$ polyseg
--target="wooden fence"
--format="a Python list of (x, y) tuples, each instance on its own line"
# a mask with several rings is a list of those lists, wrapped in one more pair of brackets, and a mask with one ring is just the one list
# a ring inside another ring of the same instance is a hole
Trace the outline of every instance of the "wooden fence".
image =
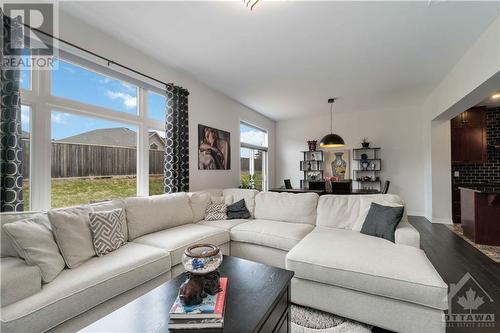
[[(88, 177), (130, 175), (136, 175), (136, 148), (109, 146), (63, 143), (53, 142), (51, 149), (51, 172), (52, 178)], [(149, 150), (149, 173), (158, 175), (163, 174), (163, 166), (164, 152), (157, 150)], [(30, 152), (29, 150), (30, 146), (29, 140), (23, 140), (23, 178), (29, 179)]]

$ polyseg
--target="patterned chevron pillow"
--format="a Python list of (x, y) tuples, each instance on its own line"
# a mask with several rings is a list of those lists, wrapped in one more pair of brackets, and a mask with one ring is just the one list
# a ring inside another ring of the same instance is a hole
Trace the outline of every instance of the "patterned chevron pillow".
[(90, 228), (92, 232), (93, 243), (95, 251), (98, 256), (103, 256), (117, 249), (125, 243), (125, 237), (122, 231), (122, 226), (125, 222), (125, 213), (123, 208), (108, 211), (94, 212), (89, 214), (90, 220)]
[(205, 214), (205, 220), (207, 221), (226, 220), (227, 218), (227, 205), (224, 203), (213, 203), (208, 205)]

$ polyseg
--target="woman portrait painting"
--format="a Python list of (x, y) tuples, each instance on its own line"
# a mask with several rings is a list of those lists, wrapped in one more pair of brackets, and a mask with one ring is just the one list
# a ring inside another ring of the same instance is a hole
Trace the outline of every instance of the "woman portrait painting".
[(198, 133), (199, 145), (198, 154), (199, 157), (198, 161), (200, 170), (226, 170), (230, 169), (230, 133), (225, 131), (220, 130), (200, 124), (198, 126)]

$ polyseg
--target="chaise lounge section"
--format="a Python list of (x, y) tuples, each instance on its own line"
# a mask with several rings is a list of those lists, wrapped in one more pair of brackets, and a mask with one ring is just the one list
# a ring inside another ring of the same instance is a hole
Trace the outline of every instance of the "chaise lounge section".
[[(124, 199), (84, 206), (95, 212), (124, 207), (126, 214), (126, 225), (122, 228), (129, 242), (113, 252), (102, 257), (95, 256), (76, 268), (66, 268), (51, 282), (43, 284), (37, 266), (28, 266), (19, 256), (2, 231), (2, 315), (2, 331), (75, 331), (125, 304), (135, 297), (157, 286), (182, 272), (181, 257), (185, 248), (195, 243), (208, 242), (220, 246), (223, 253), (293, 270), (295, 274), (292, 284), (292, 301), (301, 304), (395, 331), (406, 332), (444, 332), (442, 315), (447, 306), (446, 297), (447, 287), (419, 247), (419, 233), (409, 224), (405, 215), (396, 230), (395, 242), (359, 233), (367, 211), (372, 202), (390, 205), (403, 205), (402, 199), (394, 195), (344, 196), (330, 195), (275, 193), (236, 189), (227, 189)], [(212, 198), (222, 196), (227, 203), (243, 199), (251, 214), (251, 219), (204, 221), (204, 213)], [(38, 214), (47, 215), (43, 212), (2, 214), (2, 225)], [(25, 288), (18, 288), (14, 281), (22, 281)]]

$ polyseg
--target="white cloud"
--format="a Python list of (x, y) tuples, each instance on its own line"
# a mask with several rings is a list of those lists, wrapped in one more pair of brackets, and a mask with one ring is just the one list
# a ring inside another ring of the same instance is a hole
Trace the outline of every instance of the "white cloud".
[(54, 111), (51, 115), (51, 121), (54, 123), (61, 124), (65, 124), (67, 119), (67, 115), (63, 113), (55, 112)]
[(241, 142), (243, 142), (259, 146), (263, 146), (265, 143), (265, 133), (259, 131), (255, 131), (249, 130), (251, 131), (247, 131), (241, 132)]
[(120, 92), (113, 91), (107, 90), (106, 93), (107, 96), (112, 99), (118, 99), (122, 100), (123, 104), (126, 109), (131, 109), (136, 107), (137, 102), (137, 98), (128, 94)]
[(127, 91), (131, 93), (136, 93), (137, 89), (136, 90), (136, 86), (133, 85), (122, 81), (119, 81), (121, 86)]

